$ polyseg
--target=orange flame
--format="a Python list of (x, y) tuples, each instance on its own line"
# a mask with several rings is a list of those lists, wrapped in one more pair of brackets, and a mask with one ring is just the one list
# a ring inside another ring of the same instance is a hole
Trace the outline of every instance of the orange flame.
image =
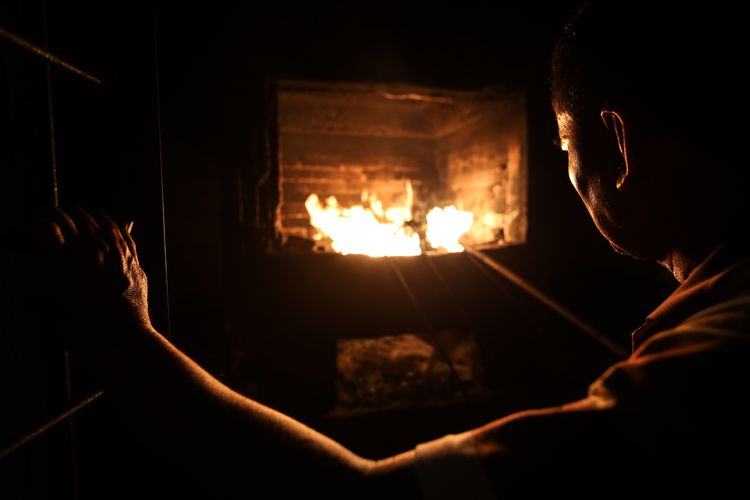
[(375, 257), (390, 256), (411, 256), (421, 254), (420, 237), (404, 224), (412, 220), (411, 207), (413, 200), (413, 193), (410, 182), (407, 182), (407, 201), (404, 205), (391, 207), (384, 211), (382, 203), (375, 194), (369, 194), (366, 190), (362, 194), (363, 201), (369, 202), (369, 208), (359, 204), (348, 208), (341, 207), (334, 196), (328, 197), (324, 207), (316, 193), (307, 198), (305, 205), (310, 217), (310, 224), (320, 231), (318, 238), (325, 236), (332, 240), (332, 247), (336, 252), (344, 254), (362, 254)]
[[(406, 181), (406, 197), (403, 203), (386, 208), (376, 194), (363, 191), (361, 198), (363, 203), (346, 208), (340, 206), (338, 201), (333, 195), (326, 198), (324, 206), (317, 194), (310, 194), (304, 204), (310, 217), (310, 224), (318, 230), (315, 239), (330, 238), (333, 250), (342, 254), (362, 254), (374, 257), (393, 256), (413, 256), (422, 254), (422, 246), (419, 234), (407, 224), (412, 221), (412, 209), (414, 198), (413, 188), (410, 181)], [(473, 214), (449, 206), (444, 208), (434, 207), (427, 215), (427, 240), (435, 250), (450, 252), (463, 252), (463, 246), (457, 241), (472, 228)]]
[(458, 210), (455, 206), (451, 205), (444, 208), (434, 207), (427, 215), (427, 228), (426, 237), (431, 246), (436, 249), (441, 249), (451, 253), (464, 251), (464, 247), (459, 243), (459, 239), (472, 228), (474, 216), (472, 212)]

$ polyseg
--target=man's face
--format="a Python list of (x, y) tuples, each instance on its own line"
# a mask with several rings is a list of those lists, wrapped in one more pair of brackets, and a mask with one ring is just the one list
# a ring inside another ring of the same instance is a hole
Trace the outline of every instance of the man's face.
[(649, 213), (650, 201), (644, 198), (644, 193), (631, 185), (621, 189), (621, 178), (625, 165), (625, 160), (618, 144), (616, 136), (597, 113), (575, 117), (566, 112), (556, 112), (561, 148), (568, 154), (568, 175), (599, 231), (617, 252), (641, 258), (655, 258), (657, 239), (654, 234), (654, 219)]
[(568, 154), (568, 174), (571, 182), (581, 198), (599, 231), (619, 253), (627, 253), (618, 242), (619, 224), (615, 216), (613, 204), (616, 198), (616, 168), (613, 163), (619, 160), (608, 150), (609, 142), (601, 123), (586, 123), (576, 119), (568, 112), (556, 112), (561, 149)]

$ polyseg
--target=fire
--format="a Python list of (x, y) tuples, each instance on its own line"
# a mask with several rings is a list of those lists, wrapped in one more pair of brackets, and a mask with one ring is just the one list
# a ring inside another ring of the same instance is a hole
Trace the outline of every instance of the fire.
[[(336, 252), (344, 254), (362, 254), (375, 257), (392, 256), (412, 256), (421, 254), (420, 236), (406, 225), (412, 218), (411, 208), (413, 200), (413, 192), (410, 183), (407, 183), (407, 200), (404, 205), (391, 207), (385, 210), (382, 203), (375, 194), (369, 194), (366, 190), (362, 194), (363, 204), (347, 208), (341, 207), (334, 196), (327, 197), (324, 207), (316, 193), (307, 198), (305, 205), (310, 217), (310, 224), (321, 232), (318, 238), (325, 236), (332, 240), (332, 247)], [(370, 206), (364, 207), (365, 201)]]
[[(405, 182), (406, 197), (402, 203), (386, 208), (376, 194), (364, 190), (361, 197), (362, 203), (349, 207), (342, 207), (334, 196), (329, 196), (323, 204), (317, 194), (310, 194), (306, 200), (305, 206), (310, 217), (310, 224), (317, 229), (316, 239), (330, 238), (332, 249), (341, 254), (362, 254), (374, 257), (393, 256), (413, 256), (422, 254), (422, 241), (419, 234), (413, 227), (413, 217), (412, 210), (414, 198), (413, 188), (410, 181)], [(443, 208), (435, 207), (427, 213), (426, 241), (436, 250), (451, 252), (463, 252), (463, 247), (458, 240), (471, 229), (473, 222), (473, 213), (459, 210), (454, 205)]]
[(455, 206), (451, 205), (444, 208), (434, 207), (427, 215), (427, 228), (426, 235), (427, 239), (433, 248), (439, 249), (443, 249), (451, 253), (464, 251), (464, 247), (458, 242), (461, 236), (470, 231), (473, 224), (473, 212), (459, 211)]

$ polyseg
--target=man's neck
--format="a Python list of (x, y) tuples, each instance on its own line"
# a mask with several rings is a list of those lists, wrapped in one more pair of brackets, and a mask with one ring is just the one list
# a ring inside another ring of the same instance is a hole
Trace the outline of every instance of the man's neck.
[(659, 263), (672, 273), (679, 283), (683, 283), (687, 278), (695, 267), (702, 261), (692, 257), (686, 253), (676, 249), (667, 253), (666, 256), (658, 261)]
[(706, 260), (709, 255), (726, 241), (719, 238), (706, 238), (701, 241), (675, 248), (667, 252), (664, 258), (658, 260), (658, 262), (672, 273), (679, 283), (684, 283), (696, 267)]

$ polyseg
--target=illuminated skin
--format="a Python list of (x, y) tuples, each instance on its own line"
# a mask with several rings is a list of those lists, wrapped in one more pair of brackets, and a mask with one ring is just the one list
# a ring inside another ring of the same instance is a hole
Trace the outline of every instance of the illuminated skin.
[(53, 258), (49, 273), (52, 290), (61, 303), (59, 320), (77, 357), (102, 384), (118, 412), (158, 455), (185, 467), (204, 482), (216, 498), (248, 498), (253, 492), (274, 491), (273, 497), (288, 498), (301, 494), (322, 493), (327, 498), (383, 498), (386, 491), (399, 491), (403, 497), (419, 498), (419, 494), (413, 469), (413, 451), (378, 461), (362, 458), (331, 439), (287, 416), (233, 391), (209, 374), (157, 332), (151, 324), (148, 312), (146, 276), (139, 264), (135, 244), (130, 235), (131, 224), (120, 227), (104, 216), (93, 217), (81, 209), (68, 213), (56, 209), (50, 216), (42, 236), (48, 242)]
[[(668, 131), (656, 127), (648, 120), (640, 119), (637, 113), (629, 113), (622, 109), (601, 108), (597, 114), (593, 112), (576, 119), (568, 112), (558, 109), (556, 113), (561, 149), (567, 153), (569, 177), (599, 231), (617, 252), (641, 259), (658, 261), (682, 283), (696, 266), (721, 242), (720, 234), (711, 232), (716, 225), (691, 223), (707, 218), (705, 209), (691, 202), (704, 193), (705, 187), (696, 179), (683, 173), (690, 167), (705, 161), (690, 148), (673, 137)], [(696, 224), (702, 228), (700, 234), (695, 231)]]
[[(603, 160), (603, 148), (597, 148), (593, 151), (585, 146), (592, 141), (589, 137), (582, 137), (581, 127), (576, 125), (572, 116), (566, 112), (560, 112), (556, 114), (560, 140), (560, 148), (568, 154), (568, 176), (590, 214), (597, 228), (616, 250), (622, 253), (628, 253), (617, 241), (616, 232), (614, 228), (616, 224), (608, 203), (614, 194), (610, 191), (618, 185), (612, 176), (616, 170), (611, 168), (612, 163), (617, 162), (618, 158)], [(599, 137), (600, 142), (605, 138)]]

